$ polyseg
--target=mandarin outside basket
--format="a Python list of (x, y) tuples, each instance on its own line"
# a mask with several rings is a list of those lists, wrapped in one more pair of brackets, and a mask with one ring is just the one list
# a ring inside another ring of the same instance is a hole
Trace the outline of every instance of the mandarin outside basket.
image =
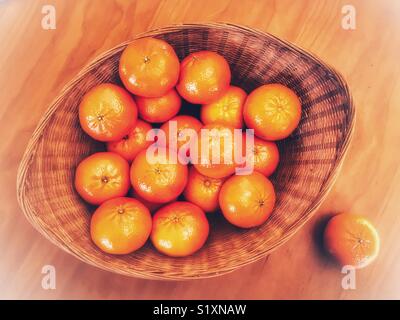
[(346, 84), (339, 74), (312, 55), (271, 35), (247, 28), (228, 24), (191, 24), (170, 26), (141, 34), (136, 37), (152, 36), (166, 40), (174, 47), (180, 59), (192, 52), (200, 50), (211, 50), (222, 54), (229, 62), (233, 76), (232, 83), (240, 86), (248, 92), (260, 85), (275, 82), (281, 83), (293, 89), (301, 99), (303, 110), (301, 123), (295, 132), (287, 139), (279, 143), (281, 161), (277, 171), (272, 177), (277, 193), (276, 208), (268, 221), (260, 227), (247, 230), (240, 230), (230, 225), (217, 213), (210, 217), (211, 231), (206, 245), (194, 255), (184, 258), (172, 258), (159, 254), (149, 243), (137, 252), (123, 256), (114, 256), (103, 253), (91, 241), (89, 231), (89, 221), (94, 208), (86, 205), (74, 190), (73, 181), (76, 166), (84, 157), (104, 147), (88, 137), (80, 128), (78, 117), (78, 106), (84, 93), (97, 84), (104, 82), (120, 83), (118, 75), (118, 60), (128, 41), (106, 52), (82, 70), (63, 90), (50, 106), (34, 132), (20, 165), (17, 182), (18, 199), (24, 213), (31, 224), (53, 243), (85, 262), (103, 269), (125, 275), (151, 279), (169, 279), (174, 280), (212, 277), (229, 272), (264, 257), (287, 240), (312, 216), (333, 184), (351, 137), (354, 125), (354, 107)]

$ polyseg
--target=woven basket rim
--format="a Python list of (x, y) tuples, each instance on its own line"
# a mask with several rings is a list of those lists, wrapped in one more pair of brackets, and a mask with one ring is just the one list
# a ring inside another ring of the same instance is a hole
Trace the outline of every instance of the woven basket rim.
[[(135, 276), (155, 280), (185, 280), (210, 278), (229, 273), (264, 257), (280, 246), (293, 236), (314, 214), (325, 199), (332, 188), (343, 163), (354, 132), (355, 124), (355, 109), (352, 97), (344, 77), (333, 67), (323, 61), (312, 53), (308, 52), (300, 47), (277, 37), (269, 33), (246, 26), (222, 22), (214, 23), (183, 23), (164, 26), (140, 33), (129, 40), (123, 42), (103, 52), (92, 59), (70, 80), (65, 84), (57, 96), (49, 105), (34, 131), (21, 160), (18, 170), (16, 183), (17, 191), (17, 200), (24, 215), (36, 230), (58, 247), (71, 254), (80, 260), (98, 268), (131, 277)], [(119, 50), (136, 39), (184, 29), (201, 28), (205, 27), (219, 29), (232, 29), (264, 37), (269, 37), (317, 63), (322, 65), (335, 75), (348, 96), (349, 106), (348, 122), (349, 126), (341, 147), (338, 151), (338, 161), (334, 164), (319, 193), (319, 197), (313, 201), (300, 218), (294, 222), (288, 230), (275, 242), (273, 246), (262, 252), (248, 261), (236, 264), (235, 267), (225, 267), (216, 272), (198, 277), (170, 276), (143, 273), (135, 270), (135, 275), (124, 271), (97, 265), (85, 256), (77, 252), (58, 240), (57, 236), (48, 229), (43, 228), (35, 219), (35, 213), (25, 198), (26, 179), (29, 166), (35, 155), (35, 148), (51, 118), (57, 109), (57, 103), (80, 79), (88, 71), (96, 67), (96, 64), (108, 58), (110, 54)]]

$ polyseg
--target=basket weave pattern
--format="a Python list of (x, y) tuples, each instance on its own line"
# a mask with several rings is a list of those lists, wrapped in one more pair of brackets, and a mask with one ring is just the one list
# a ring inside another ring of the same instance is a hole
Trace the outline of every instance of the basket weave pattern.
[(126, 275), (154, 279), (185, 279), (210, 277), (229, 272), (265, 256), (295, 233), (311, 216), (326, 195), (334, 180), (350, 140), (354, 124), (354, 109), (347, 86), (339, 74), (311, 55), (268, 34), (237, 26), (224, 24), (204, 24), (172, 26), (145, 33), (137, 37), (153, 36), (166, 40), (174, 47), (180, 59), (192, 52), (200, 50), (211, 50), (222, 54), (229, 62), (233, 74), (232, 84), (240, 86), (248, 92), (262, 84), (279, 82), (293, 89), (301, 99), (303, 109), (302, 118), (299, 126), (290, 138), (279, 143), (281, 159), (278, 169), (272, 178), (277, 192), (277, 205), (271, 217), (262, 227), (246, 230), (240, 230), (226, 223), (218, 213), (210, 218), (211, 228), (210, 236), (204, 248), (192, 256), (184, 258), (170, 258), (157, 253), (149, 243), (137, 252), (124, 256), (111, 256), (100, 251), (90, 240), (89, 229), (90, 215), (94, 208), (84, 203), (72, 187), (76, 165), (84, 158), (95, 151), (102, 150), (103, 146), (89, 138), (80, 128), (78, 117), (78, 105), (83, 95), (92, 87), (103, 82), (121, 83), (118, 77), (118, 60), (127, 43), (122, 44), (108, 51), (82, 70), (63, 90), (50, 107), (35, 130), (20, 166), (17, 184), (19, 202), (28, 220), (46, 237), (57, 245), (85, 262), (107, 270)]

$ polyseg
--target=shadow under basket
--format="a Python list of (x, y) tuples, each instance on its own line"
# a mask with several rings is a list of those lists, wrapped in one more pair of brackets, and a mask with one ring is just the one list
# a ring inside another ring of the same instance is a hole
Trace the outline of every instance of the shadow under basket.
[(104, 53), (82, 70), (62, 91), (49, 108), (36, 129), (29, 143), (19, 169), (17, 184), (18, 199), (24, 213), (31, 224), (53, 243), (85, 262), (100, 268), (124, 275), (152, 279), (167, 279), (174, 280), (212, 277), (226, 273), (264, 257), (287, 240), (311, 217), (328, 192), (339, 169), (351, 137), (354, 125), (354, 107), (346, 84), (338, 73), (312, 55), (271, 35), (247, 28), (228, 24), (195, 24), (170, 26), (141, 34), (136, 38), (152, 36), (165, 40), (174, 47), (180, 59), (195, 51), (204, 50), (216, 51), (226, 58), (232, 70), (232, 83), (245, 89), (248, 93), (260, 85), (275, 82), (283, 84), (294, 90), (301, 99), (303, 111), (300, 125), (290, 137), (278, 143), (281, 157), (280, 165), (272, 178), (277, 192), (276, 207), (268, 221), (260, 227), (247, 230), (241, 230), (230, 225), (217, 213), (209, 215), (211, 227), (209, 238), (203, 248), (192, 256), (181, 258), (172, 258), (159, 254), (149, 242), (141, 249), (129, 255), (114, 256), (103, 253), (91, 241), (89, 231), (90, 218), (94, 208), (89, 206), (78, 196), (73, 186), (75, 168), (82, 159), (94, 152), (102, 149), (101, 145), (89, 138), (80, 128), (78, 117), (78, 107), (82, 97), (92, 87), (104, 82), (120, 83), (118, 75), (118, 64), (121, 53), (128, 43), (124, 43)]

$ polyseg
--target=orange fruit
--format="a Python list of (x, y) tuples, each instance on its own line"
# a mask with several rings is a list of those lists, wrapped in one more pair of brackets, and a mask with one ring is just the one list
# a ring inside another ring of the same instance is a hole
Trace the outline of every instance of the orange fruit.
[(179, 80), (176, 87), (180, 95), (186, 100), (195, 104), (205, 104), (210, 103), (222, 96), (224, 92), (228, 89), (231, 79), (231, 73), (229, 65), (225, 58), (215, 52), (209, 51), (199, 51), (188, 55), (181, 63)]
[(204, 212), (197, 206), (189, 202), (174, 202), (163, 207), (154, 214), (153, 219), (153, 228), (151, 234), (151, 240), (155, 248), (160, 252), (169, 256), (176, 257), (181, 257), (191, 255), (200, 249), (206, 241), (209, 233), (209, 224)]
[(254, 129), (256, 135), (261, 138), (268, 140), (278, 140), (286, 138), (295, 130), (299, 123), (301, 116), (301, 103), (294, 91), (280, 84), (267, 84), (259, 87), (250, 93), (247, 98), (245, 103), (243, 116), (247, 127)]
[(152, 213), (156, 211), (162, 206), (165, 204), (159, 203), (151, 202), (144, 199), (134, 192), (133, 188), (132, 187), (129, 191), (128, 195), (133, 198), (138, 200), (139, 201)]
[(204, 124), (210, 124), (217, 123), (230, 126), (234, 128), (243, 128), (243, 108), (245, 100), (247, 95), (245, 91), (238, 87), (230, 86), (226, 92), (222, 96), (216, 100), (208, 104), (203, 105), (201, 108), (201, 119)]
[(135, 127), (125, 136), (121, 140), (107, 143), (107, 149), (108, 151), (117, 153), (127, 160), (129, 162), (131, 162), (141, 150), (145, 149), (152, 144), (152, 141), (146, 141), (146, 135), (148, 131), (152, 130), (152, 126), (149, 124), (139, 119), (136, 123)]
[[(235, 168), (240, 165), (236, 165), (234, 154), (239, 152), (238, 148), (235, 142), (233, 128), (217, 124), (210, 124), (203, 127), (198, 138), (198, 153), (196, 159), (194, 159), (193, 164), (199, 173), (206, 176), (214, 178), (223, 178), (235, 173)], [(219, 150), (219, 156), (213, 152)]]
[(279, 163), (279, 151), (277, 146), (275, 142), (270, 141), (266, 141), (253, 136), (254, 140), (254, 147), (251, 152), (248, 156), (248, 161), (253, 164), (253, 170), (257, 171), (268, 177), (275, 171)]
[[(190, 129), (197, 133), (204, 125), (197, 119), (191, 116), (185, 115), (180, 115), (173, 118), (169, 121), (163, 124), (160, 128), (165, 134), (166, 142), (165, 140), (165, 144), (168, 148), (170, 146), (169, 139), (176, 138), (171, 136), (172, 132), (170, 132), (170, 126), (171, 122), (176, 121), (176, 136), (177, 142), (176, 147), (178, 151), (184, 144), (188, 143), (191, 138), (196, 138), (195, 134), (185, 135), (185, 129)], [(189, 156), (188, 152), (190, 147), (188, 144), (186, 151), (182, 151), (185, 155)]]
[(125, 87), (132, 93), (139, 96), (150, 97), (159, 97), (164, 95), (174, 87), (178, 81), (180, 66), (179, 60), (173, 48), (167, 42), (154, 38), (148, 37), (135, 40), (125, 48), (121, 56), (119, 64), (119, 75)]
[(129, 189), (130, 184), (129, 177), (129, 165), (127, 161), (118, 154), (110, 152), (100, 152), (91, 155), (80, 162), (76, 169), (75, 178), (75, 188), (79, 195), (87, 202), (94, 205), (98, 205), (112, 198), (125, 196)]
[(123, 136), (129, 133), (136, 123), (137, 117), (137, 108), (133, 99), (127, 91), (116, 85), (109, 83), (103, 83), (89, 90), (84, 96), (79, 106), (79, 118), (82, 129), (90, 136), (94, 139), (105, 142), (121, 140)]
[(380, 245), (380, 239), (377, 231), (371, 222), (366, 218), (359, 215), (346, 213), (342, 213), (331, 218), (326, 227), (324, 234), (324, 243), (327, 250), (342, 266), (350, 265), (356, 268), (362, 268), (370, 264), (378, 256)]
[(272, 212), (274, 207), (276, 198), (274, 188), (271, 182), (265, 176), (258, 172), (253, 172), (252, 174), (246, 175), (236, 175), (231, 177), (223, 184), (219, 194), (219, 204), (225, 218), (234, 225), (243, 228), (249, 228), (258, 226), (262, 224), (268, 219)]
[(152, 123), (161, 123), (166, 121), (170, 119), (176, 115), (179, 111), (181, 106), (181, 98), (173, 88), (165, 94), (159, 97), (152, 98), (140, 97), (136, 97), (136, 101), (138, 109), (139, 115), (142, 119)]
[(213, 212), (217, 210), (219, 206), (218, 203), (218, 195), (224, 181), (224, 179), (216, 179), (205, 176), (201, 174), (192, 166), (189, 171), (189, 175), (188, 182), (185, 189), (183, 194), (187, 200), (195, 204), (199, 207), (206, 212)]
[(187, 183), (188, 170), (186, 165), (181, 164), (180, 162), (170, 158), (168, 150), (165, 153), (165, 158), (161, 152), (157, 152), (152, 156), (146, 155), (147, 150), (142, 150), (136, 157), (131, 166), (131, 182), (136, 194), (148, 201), (158, 203), (164, 203), (172, 201), (182, 193)]
[(97, 208), (92, 216), (90, 226), (90, 232), (92, 240), (102, 251), (112, 254), (128, 254), (142, 247), (147, 240), (151, 232), (152, 226), (152, 218), (148, 209), (142, 203), (135, 199), (123, 197), (119, 197), (107, 201)]

